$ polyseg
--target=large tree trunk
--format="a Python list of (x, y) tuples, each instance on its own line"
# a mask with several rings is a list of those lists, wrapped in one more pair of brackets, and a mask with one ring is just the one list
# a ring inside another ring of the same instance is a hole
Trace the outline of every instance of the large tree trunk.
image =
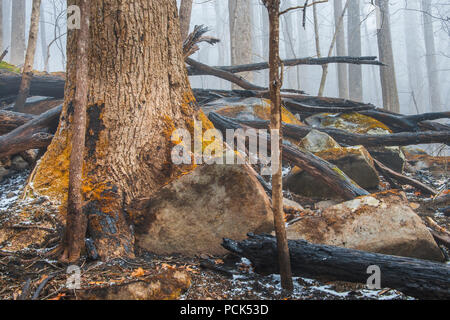
[[(172, 143), (170, 138), (174, 129), (187, 129), (193, 132), (193, 121), (195, 101), (189, 84), (182, 54), (180, 29), (175, 1), (169, 0), (152, 1), (142, 0), (129, 1), (123, 0), (99, 0), (91, 2), (90, 39), (89, 62), (87, 125), (82, 193), (84, 202), (83, 212), (88, 216), (88, 236), (93, 239), (98, 256), (104, 260), (120, 256), (133, 256), (134, 239), (124, 207), (134, 199), (147, 197), (170, 180), (191, 169), (192, 165), (181, 167), (175, 166), (171, 160)], [(27, 191), (49, 197), (54, 202), (60, 202), (62, 214), (66, 211), (68, 186), (68, 170), (71, 147), (68, 142), (72, 138), (74, 93), (76, 80), (77, 42), (77, 32), (70, 31), (68, 41), (68, 67), (64, 106), (58, 131), (47, 151), (32, 176)], [(204, 128), (211, 124), (205, 122)]]
[(12, 16), (11, 25), (12, 23), (11, 32), (11, 49), (10, 62), (15, 65), (20, 65), (24, 63), (24, 57), (26, 48), (25, 45), (25, 35), (26, 13), (26, 4), (25, 0), (14, 0), (12, 3)]
[(28, 43), (24, 66), (22, 74), (22, 79), (20, 87), (19, 92), (14, 108), (15, 112), (24, 112), (25, 103), (27, 98), (30, 91), (30, 85), (33, 74), (33, 67), (36, 48), (39, 26), (41, 0), (33, 0), (31, 19)]
[[(251, 17), (251, 4), (249, 0), (228, 0), (229, 8), (230, 41), (231, 45), (231, 64), (236, 65), (252, 63), (252, 37), (251, 28), (252, 24)], [(252, 82), (253, 78), (253, 73), (251, 72), (241, 74), (245, 79)], [(233, 89), (238, 89), (239, 87), (233, 84)]]
[(390, 23), (390, 19), (389, 0), (377, 0), (376, 3), (380, 9), (381, 19), (381, 28), (378, 32), (378, 39), (379, 59), (388, 66), (380, 68), (380, 74), (382, 87), (383, 105), (384, 108), (390, 111), (400, 113), (400, 108), (395, 71), (395, 65), (393, 53)]
[(180, 8), (179, 10), (180, 26), (181, 34), (181, 38), (183, 41), (188, 37), (190, 28), (192, 9), (193, 0), (181, 0)]
[(431, 14), (431, 0), (422, 0), (422, 6), (424, 29), (424, 33), (426, 53), (426, 60), (428, 79), (429, 91), (432, 109), (432, 111), (441, 111), (442, 106), (441, 105), (440, 86), (437, 67), (436, 58), (435, 41), (434, 39), (433, 22)]
[[(335, 25), (335, 29), (337, 33), (336, 38), (336, 56), (346, 56), (345, 33), (344, 27), (340, 25), (341, 16), (342, 12), (342, 0), (334, 0), (334, 11)], [(348, 72), (346, 64), (338, 64), (337, 67), (338, 75), (338, 79), (339, 97), (345, 99), (349, 99), (348, 78)]]
[[(360, 4), (360, 0), (349, 0), (348, 13), (348, 55), (357, 57), (362, 55), (361, 34)], [(349, 65), (349, 93), (350, 99), (362, 102), (363, 98), (362, 70), (361, 66), (355, 65)]]

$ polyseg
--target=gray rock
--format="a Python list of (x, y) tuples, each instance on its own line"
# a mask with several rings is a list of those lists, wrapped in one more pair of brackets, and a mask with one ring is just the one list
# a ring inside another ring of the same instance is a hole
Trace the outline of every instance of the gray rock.
[(29, 166), (28, 162), (25, 161), (21, 156), (17, 155), (12, 160), (11, 164), (11, 168), (17, 171), (22, 171), (28, 168)]
[(320, 215), (312, 217), (308, 216), (289, 226), (287, 232), (288, 238), (294, 240), (303, 239), (313, 243), (330, 245), (355, 249), (364, 251), (438, 261), (443, 261), (444, 257), (429, 231), (420, 218), (411, 208), (403, 192), (389, 191), (359, 198), (326, 209)]
[(316, 130), (312, 130), (305, 138), (301, 140), (299, 146), (309, 151), (309, 152), (316, 153), (330, 149), (339, 148), (341, 147), (334, 139), (327, 134)]

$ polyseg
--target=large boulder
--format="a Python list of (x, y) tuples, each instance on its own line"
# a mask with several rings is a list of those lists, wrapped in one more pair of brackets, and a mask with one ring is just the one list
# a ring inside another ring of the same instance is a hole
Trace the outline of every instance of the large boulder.
[(313, 243), (343, 247), (370, 252), (438, 261), (444, 261), (443, 255), (421, 218), (412, 210), (403, 192), (389, 191), (362, 197), (328, 208), (319, 215), (315, 216), (307, 216), (290, 226), (287, 231), (288, 238), (294, 240), (303, 239)]
[(222, 238), (245, 239), (248, 232), (271, 232), (273, 228), (273, 215), (269, 199), (251, 169), (245, 165), (207, 165), (201, 166), (164, 187), (150, 198), (137, 201), (130, 206), (129, 212), (136, 226), (136, 245), (157, 254), (173, 254), (178, 253), (188, 255), (205, 254), (218, 255), (225, 254), (226, 250), (221, 247)]

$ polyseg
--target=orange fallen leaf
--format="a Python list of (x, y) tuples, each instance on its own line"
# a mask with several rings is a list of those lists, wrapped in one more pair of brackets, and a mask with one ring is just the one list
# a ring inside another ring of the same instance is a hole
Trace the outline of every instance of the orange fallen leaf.
[(415, 210), (419, 209), (421, 205), (417, 203), (410, 203), (411, 208)]
[(133, 277), (143, 277), (145, 275), (145, 271), (141, 268), (139, 268), (135, 270), (131, 275)]
[(59, 293), (56, 297), (48, 299), (50, 301), (57, 301), (61, 299), (61, 298), (66, 296), (66, 294), (64, 293)]

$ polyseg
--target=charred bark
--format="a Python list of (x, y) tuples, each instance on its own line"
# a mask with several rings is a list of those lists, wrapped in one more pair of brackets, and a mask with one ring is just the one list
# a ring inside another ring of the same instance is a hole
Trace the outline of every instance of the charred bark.
[(8, 133), (34, 119), (35, 117), (31, 115), (9, 111), (0, 110), (0, 135), (3, 135)]
[[(352, 146), (361, 145), (366, 147), (389, 146), (404, 146), (422, 144), (444, 143), (448, 144), (450, 140), (450, 131), (439, 131), (413, 132), (415, 133), (408, 132), (385, 135), (373, 135), (352, 133), (347, 131), (331, 128), (314, 128), (306, 126), (300, 126), (288, 124), (283, 124), (283, 131), (286, 136), (293, 139), (300, 140), (304, 138), (314, 129), (325, 133), (329, 135), (339, 143)], [(265, 129), (269, 127), (268, 121), (256, 120), (251, 121), (234, 119), (233, 120), (254, 128)]]
[[(381, 269), (381, 287), (397, 289), (407, 295), (422, 299), (450, 299), (450, 267), (446, 265), (417, 259), (392, 256), (366, 252), (344, 248), (313, 244), (300, 240), (295, 241), (289, 241), (293, 275), (302, 277), (326, 279), (332, 281), (345, 281), (365, 284), (370, 276), (367, 272), (369, 266), (376, 265)], [(231, 252), (241, 257), (251, 260), (256, 272), (266, 275), (279, 273), (279, 269), (276, 263), (277, 250), (275, 238), (267, 235), (249, 235), (248, 239), (241, 242), (225, 239), (222, 246)]]
[(50, 144), (53, 137), (53, 134), (56, 130), (62, 107), (60, 106), (49, 111), (19, 127), (7, 134), (0, 137), (0, 159), (12, 155), (31, 149), (45, 148)]

